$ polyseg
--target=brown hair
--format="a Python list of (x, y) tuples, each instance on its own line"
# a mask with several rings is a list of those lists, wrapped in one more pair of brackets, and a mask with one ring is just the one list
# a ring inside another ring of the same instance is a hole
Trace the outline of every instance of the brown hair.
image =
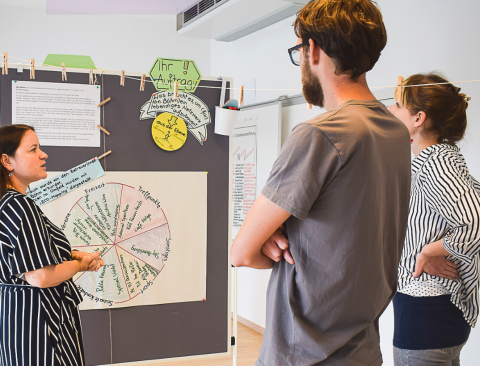
[(357, 81), (359, 76), (372, 69), (379, 57), (387, 42), (387, 35), (383, 20), (382, 15), (375, 2), (370, 0), (312, 0), (300, 10), (294, 23), (295, 33), (307, 46), (310, 38), (332, 59), (335, 66), (336, 75), (350, 73), (352, 81)]
[[(0, 157), (5, 154), (11, 157), (14, 157), (17, 150), (26, 131), (30, 130), (34, 131), (33, 127), (25, 125), (18, 124), (16, 125), (7, 125), (0, 128)], [(9, 172), (0, 162), (0, 198), (4, 196), (8, 185), (11, 184), (10, 177), (8, 176)]]
[[(461, 89), (448, 82), (443, 76), (435, 72), (425, 74), (414, 74), (407, 78), (402, 85), (405, 86), (412, 85), (412, 87), (402, 87), (401, 102), (409, 111), (412, 116), (421, 111), (425, 113), (428, 119), (428, 125), (425, 125), (424, 132), (438, 137), (437, 142), (454, 145), (464, 137), (465, 132), (467, 125), (467, 120), (466, 111), (468, 107), (468, 101), (467, 97), (464, 93), (460, 93)], [(421, 84), (437, 84), (444, 83), (439, 85), (423, 85)], [(417, 87), (413, 85), (422, 85)]]

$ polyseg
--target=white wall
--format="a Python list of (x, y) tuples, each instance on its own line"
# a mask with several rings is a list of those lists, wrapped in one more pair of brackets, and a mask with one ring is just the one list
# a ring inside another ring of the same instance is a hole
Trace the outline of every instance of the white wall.
[[(387, 46), (375, 68), (367, 74), (368, 84), (372, 87), (396, 85), (398, 75), (407, 76), (414, 73), (439, 70), (451, 81), (480, 79), (480, 72), (478, 67), (480, 52), (478, 46), (480, 2), (473, 0), (404, 0), (400, 1), (386, 0), (377, 0), (383, 14), (389, 38)], [(267, 28), (230, 43), (212, 42), (212, 53), (211, 68), (212, 74), (232, 76), (237, 87), (252, 78), (256, 78), (256, 87), (260, 89), (292, 89), (294, 90), (257, 91), (257, 101), (273, 100), (283, 94), (293, 95), (301, 92), (300, 68), (292, 65), (288, 56), (287, 49), (295, 45), (296, 41), (292, 25), (294, 16)], [(265, 271), (249, 270), (239, 274), (239, 315), (264, 326)], [(460, 146), (473, 176), (480, 177), (480, 82), (469, 84), (457, 84), (472, 98), (468, 111), (469, 125), (465, 139)], [(388, 307), (381, 320), (381, 344), (385, 365), (393, 365), (392, 354), (393, 318), (392, 308)], [(299, 114), (306, 119), (316, 110), (305, 112), (305, 105), (284, 108), (283, 119), (282, 140), (295, 124), (302, 120), (298, 118)], [(480, 341), (480, 329), (474, 329), (462, 354), (462, 365), (478, 365), (476, 348)], [(382, 96), (394, 94), (392, 88), (390, 92), (381, 90)]]
[[(172, 58), (194, 59), (203, 76), (210, 76), (210, 54), (211, 42), (206, 39), (179, 37), (176, 32), (176, 17), (172, 15), (146, 16), (92, 15), (45, 15), (45, 0), (34, 0), (39, 4), (34, 8), (23, 8), (11, 5), (22, 2), (15, 0), (0, 0), (0, 22), (3, 30), (0, 34), (0, 52), (8, 52), (9, 56), (28, 60), (33, 57), (37, 65), (41, 64), (48, 54), (90, 55), (98, 68), (148, 73), (157, 57)], [(11, 58), (8, 62), (18, 62)]]
[[(287, 49), (296, 45), (297, 39), (294, 34), (291, 25), (295, 17), (293, 16), (254, 33), (229, 43), (224, 42), (212, 41), (212, 48), (211, 71), (216, 75), (232, 76), (237, 87), (255, 77), (257, 92), (256, 91), (257, 101), (263, 101), (275, 99), (284, 94), (292, 95), (301, 93), (302, 85), (300, 79), (301, 75), (299, 67), (295, 67), (291, 62), (288, 55)], [(238, 89), (233, 95), (238, 98)], [(262, 90), (260, 89), (283, 89), (281, 90)]]

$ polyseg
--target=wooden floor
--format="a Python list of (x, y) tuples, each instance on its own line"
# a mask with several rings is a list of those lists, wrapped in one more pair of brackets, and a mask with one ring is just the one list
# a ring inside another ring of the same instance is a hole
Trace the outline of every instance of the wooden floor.
[[(240, 323), (238, 323), (238, 351), (237, 366), (253, 366), (258, 357), (263, 335), (251, 329)], [(198, 359), (187, 361), (165, 362), (156, 364), (151, 366), (182, 366), (186, 365), (191, 366), (232, 366), (233, 355), (230, 356)]]

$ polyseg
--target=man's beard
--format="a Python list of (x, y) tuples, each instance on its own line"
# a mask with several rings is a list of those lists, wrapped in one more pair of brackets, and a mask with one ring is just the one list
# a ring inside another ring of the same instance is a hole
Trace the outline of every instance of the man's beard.
[(302, 68), (302, 82), (303, 86), (302, 88), (303, 94), (307, 103), (323, 108), (324, 104), (324, 96), (322, 87), (320, 82), (316, 76), (312, 72), (308, 62), (308, 58), (305, 58)]

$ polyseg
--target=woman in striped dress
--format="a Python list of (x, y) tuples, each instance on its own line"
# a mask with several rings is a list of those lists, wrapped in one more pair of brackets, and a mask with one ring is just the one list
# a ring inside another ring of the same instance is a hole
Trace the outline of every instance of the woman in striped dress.
[(38, 138), (33, 128), (23, 125), (9, 125), (0, 128), (0, 308), (0, 366), (30, 365), (84, 365), (81, 325), (79, 316), (78, 305), (82, 299), (71, 278), (79, 271), (96, 270), (103, 264), (97, 253), (91, 254), (77, 252), (72, 256), (71, 247), (61, 230), (48, 220), (37, 205), (25, 195), (29, 184), (46, 177), (45, 160), (47, 156), (40, 148)]
[[(415, 157), (412, 163), (412, 174), (408, 226), (398, 273), (398, 292), (394, 299), (395, 328), (394, 335), (394, 365), (460, 365), (459, 354), (470, 333), (470, 329), (475, 326), (479, 312), (480, 193), (480, 184), (469, 174), (464, 158), (455, 144), (463, 138), (466, 127), (466, 113), (468, 98), (439, 74), (413, 74), (405, 82), (401, 92), (400, 102), (390, 108), (391, 112), (406, 124), (410, 131), (412, 142), (411, 147)], [(414, 85), (444, 83), (440, 85), (413, 86)]]

